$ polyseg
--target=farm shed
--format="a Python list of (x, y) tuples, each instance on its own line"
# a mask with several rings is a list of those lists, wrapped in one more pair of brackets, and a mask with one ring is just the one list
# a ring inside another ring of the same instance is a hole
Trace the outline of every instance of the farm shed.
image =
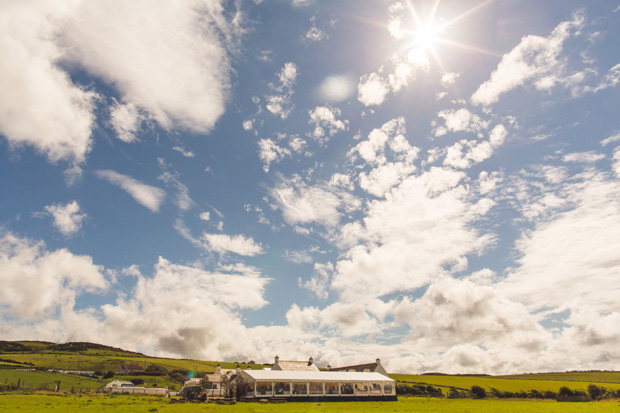
[(292, 401), (397, 401), (394, 380), (379, 373), (372, 372), (294, 371), (264, 370), (242, 370), (238, 375), (247, 385), (244, 400), (277, 398)]

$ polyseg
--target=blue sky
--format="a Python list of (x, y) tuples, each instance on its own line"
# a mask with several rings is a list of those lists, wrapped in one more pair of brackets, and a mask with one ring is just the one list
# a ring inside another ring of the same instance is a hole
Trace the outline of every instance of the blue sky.
[(0, 340), (95, 341), (156, 355), (224, 360), (315, 359), (318, 365), (366, 362), (377, 357), (393, 372), (501, 373), (579, 369), (614, 369), (620, 357), (617, 344), (620, 339), (620, 130), (620, 4), (616, 1), (413, 1), (256, 0), (252, 1), (28, 1), (8, 1), (0, 5), (0, 236)]

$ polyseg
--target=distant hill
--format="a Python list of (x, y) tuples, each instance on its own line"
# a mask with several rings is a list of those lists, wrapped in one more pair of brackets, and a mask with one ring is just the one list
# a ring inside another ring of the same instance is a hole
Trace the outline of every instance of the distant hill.
[(132, 356), (149, 357), (140, 353), (129, 351), (123, 349), (90, 342), (71, 342), (58, 344), (56, 343), (41, 341), (0, 341), (0, 353), (74, 353), (125, 356)]

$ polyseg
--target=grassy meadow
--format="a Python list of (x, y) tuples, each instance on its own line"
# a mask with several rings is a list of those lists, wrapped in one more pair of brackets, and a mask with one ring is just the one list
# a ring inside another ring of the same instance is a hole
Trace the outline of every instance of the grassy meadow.
[(489, 390), (493, 388), (502, 391), (513, 392), (535, 390), (542, 392), (549, 390), (557, 393), (562, 386), (568, 387), (572, 390), (581, 390), (586, 391), (589, 384), (595, 384), (616, 390), (620, 389), (620, 373), (614, 373), (598, 376), (598, 381), (589, 380), (593, 375), (588, 372), (574, 372), (576, 373), (548, 374), (540, 374), (545, 378), (531, 378), (538, 375), (518, 376), (460, 376), (438, 375), (421, 375), (391, 374), (390, 377), (400, 382), (415, 384), (425, 384), (440, 387), (445, 394), (445, 388), (454, 387), (461, 390), (469, 390), (475, 384)]
[(562, 403), (545, 401), (500, 400), (473, 400), (469, 399), (459, 400), (416, 398), (401, 398), (396, 402), (297, 403), (269, 404), (247, 403), (238, 403), (232, 406), (199, 403), (170, 403), (167, 399), (159, 397), (140, 397), (125, 395), (104, 396), (100, 395), (44, 395), (40, 394), (30, 395), (6, 394), (0, 396), (0, 411), (18, 411), (22, 413), (55, 411), (65, 413), (112, 412), (152, 413), (156, 412), (169, 413), (219, 412), (217, 411), (265, 413), (294, 412), (461, 412), (481, 413), (502, 412), (518, 413), (523, 412), (563, 412), (567, 413), (578, 412), (619, 412), (620, 406), (618, 402)]

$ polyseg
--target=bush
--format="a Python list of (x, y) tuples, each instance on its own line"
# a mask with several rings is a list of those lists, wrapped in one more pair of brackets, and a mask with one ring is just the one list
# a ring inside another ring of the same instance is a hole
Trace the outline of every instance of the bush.
[(471, 393), (473, 398), (480, 399), (484, 398), (486, 397), (486, 393), (485, 389), (479, 386), (475, 385), (474, 384), (471, 388)]
[(599, 387), (593, 384), (590, 384), (587, 389), (587, 392), (590, 397), (594, 400), (596, 400), (600, 399), (602, 395), (606, 393), (606, 389), (602, 387)]
[(145, 383), (144, 379), (140, 378), (134, 378), (130, 380), (135, 386), (141, 385)]
[(115, 373), (111, 371), (109, 371), (105, 373), (102, 378), (105, 379), (109, 379), (114, 377)]

